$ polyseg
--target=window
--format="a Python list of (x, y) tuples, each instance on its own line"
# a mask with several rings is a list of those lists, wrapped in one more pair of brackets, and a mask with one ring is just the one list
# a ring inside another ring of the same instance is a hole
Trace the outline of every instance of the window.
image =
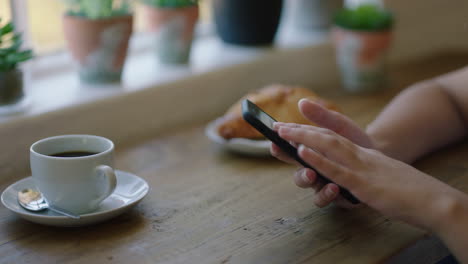
[[(11, 20), (15, 22), (17, 30), (24, 33), (23, 37), (26, 45), (34, 50), (35, 58), (30, 62), (24, 64), (27, 75), (25, 93), (31, 103), (31, 108), (27, 111), (28, 116), (55, 110), (71, 105), (94, 100), (111, 95), (151, 87), (158, 83), (166, 82), (229, 65), (240, 63), (251, 60), (271, 50), (270, 48), (259, 48), (237, 47), (233, 45), (224, 45), (216, 36), (211, 14), (211, 5), (213, 0), (200, 0), (200, 17), (192, 50), (189, 67), (167, 67), (157, 64), (156, 58), (153, 54), (152, 35), (138, 32), (144, 30), (143, 6), (136, 0), (131, 0), (137, 3), (134, 8), (135, 15), (134, 22), (136, 34), (132, 36), (129, 55), (125, 64), (124, 77), (121, 83), (108, 85), (119, 89), (87, 89), (88, 85), (81, 85), (68, 52), (63, 52), (65, 43), (62, 26), (62, 18), (65, 8), (63, 0), (0, 0), (0, 16), (4, 19), (3, 23)], [(295, 43), (284, 45), (285, 41), (279, 41), (279, 47), (292, 47)], [(317, 43), (323, 40), (315, 37), (312, 43)], [(301, 32), (300, 36), (308, 36)], [(10, 117), (15, 119), (18, 114)]]
[[(41, 55), (62, 50), (65, 44), (62, 29), (62, 18), (65, 8), (62, 0), (0, 0), (0, 13), (3, 23), (12, 20), (10, 2), (14, 1), (19, 2), (24, 2), (27, 8), (19, 7), (16, 15), (27, 25), (29, 43), (34, 50), (36, 55)], [(137, 1), (134, 1), (135, 21), (135, 32), (140, 32), (144, 30), (144, 18), (140, 15), (142, 7)], [(200, 0), (201, 12), (201, 22), (207, 22), (210, 20), (209, 8), (210, 0)]]
[(32, 46), (36, 54), (42, 54), (62, 49), (64, 45), (64, 40), (62, 32), (62, 22), (61, 20), (64, 8), (62, 1), (56, 0), (28, 0), (27, 15), (30, 37)]
[(2, 24), (3, 24), (11, 19), (11, 13), (10, 9), (9, 0), (0, 0), (0, 17), (2, 20)]

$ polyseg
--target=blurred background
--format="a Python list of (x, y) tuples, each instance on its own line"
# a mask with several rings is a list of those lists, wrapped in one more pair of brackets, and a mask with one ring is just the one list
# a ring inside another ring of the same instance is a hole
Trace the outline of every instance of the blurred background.
[[(32, 47), (37, 55), (41, 55), (53, 52), (62, 51), (65, 47), (65, 40), (63, 35), (62, 22), (62, 18), (65, 8), (64, 2), (59, 0), (20, 0), (27, 2), (27, 10), (19, 10), (20, 13), (26, 13), (28, 20), (28, 25), (31, 39), (30, 40)], [(211, 17), (210, 10), (211, 0), (202, 0), (200, 3), (200, 23), (205, 24), (211, 24)], [(11, 20), (11, 9), (10, 0), (0, 0), (0, 17), (4, 23)], [(135, 32), (142, 32), (144, 28), (143, 16), (141, 14), (142, 8), (141, 4), (135, 4), (135, 23), (134, 28)]]
[[(352, 92), (368, 92), (372, 86), (376, 88), (386, 87), (385, 65), (389, 62), (408, 61), (440, 52), (468, 50), (468, 0), (453, 0), (449, 2), (437, 0), (419, 0), (414, 1), (396, 0), (199, 0), (197, 4), (191, 0), (0, 0), (0, 16), (2, 25), (11, 20), (22, 35), (24, 47), (32, 49), (34, 57), (27, 72), (32, 78), (55, 75), (77, 65), (80, 79), (83, 83), (103, 83), (104, 69), (109, 72), (107, 83), (119, 82), (124, 79), (136, 84), (146, 76), (163, 79), (178, 75), (174, 65), (183, 70), (213, 70), (220, 66), (253, 60), (266, 52), (275, 52), (282, 49), (311, 47), (324, 50), (319, 54), (329, 54), (321, 58), (313, 57), (322, 66), (326, 65), (339, 66), (343, 87)], [(130, 31), (123, 41), (116, 41), (117, 34), (110, 34), (111, 41), (100, 47), (101, 33), (106, 30), (96, 24), (125, 16), (131, 17), (126, 27)], [(96, 19), (79, 12), (98, 10), (99, 3), (121, 3), (130, 1), (132, 8), (127, 8), (124, 16), (117, 9), (110, 17)], [(75, 27), (70, 25), (78, 20), (96, 23), (95, 28), (100, 28), (93, 40), (86, 39), (92, 30), (83, 28), (78, 35)], [(78, 14), (70, 13), (70, 2), (82, 4)], [(133, 63), (131, 67), (124, 67), (126, 57)], [(365, 5), (370, 3), (373, 7), (360, 8), (352, 5)], [(114, 43), (121, 43), (123, 48), (111, 48)], [(90, 43), (95, 43), (97, 47), (84, 47)], [(111, 65), (114, 60), (119, 62), (117, 66)], [(162, 70), (156, 66), (169, 66)], [(70, 26), (67, 32), (66, 20)], [(67, 55), (72, 54), (72, 60)]]
[[(416, 46), (423, 50), (428, 49), (431, 45), (460, 48), (468, 44), (468, 21), (466, 14), (468, 14), (468, 1), (462, 0), (454, 0), (449, 2), (437, 0), (415, 1), (393, 0), (395, 1), (385, 1), (386, 6), (396, 14), (395, 46), (401, 49), (401, 56), (410, 55), (409, 47), (414, 50)], [(63, 1), (57, 0), (14, 0), (15, 2), (27, 2), (27, 10), (19, 10), (19, 13), (26, 13), (28, 20), (28, 25), (30, 33), (30, 42), (36, 54), (42, 54), (62, 50), (65, 44), (62, 29), (62, 17), (64, 9)], [(213, 0), (200, 0), (200, 23), (206, 25), (212, 24), (211, 7)], [(4, 23), (11, 19), (10, 4), (11, 0), (0, 0), (0, 16)], [(141, 13), (142, 8), (141, 4), (136, 4), (134, 29), (138, 32), (142, 31), (144, 26)], [(294, 2), (294, 0), (288, 0), (284, 3)]]

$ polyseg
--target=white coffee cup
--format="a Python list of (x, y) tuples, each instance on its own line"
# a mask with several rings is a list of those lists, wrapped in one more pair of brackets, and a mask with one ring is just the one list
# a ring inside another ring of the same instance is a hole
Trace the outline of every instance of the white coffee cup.
[[(65, 209), (76, 214), (82, 214), (89, 213), (97, 209), (100, 203), (111, 194), (115, 189), (117, 182), (113, 167), (113, 159), (114, 145), (112, 141), (102, 137), (91, 135), (62, 135), (43, 139), (36, 142), (30, 147), (30, 161), (32, 176), (37, 187), (49, 204)], [(64, 157), (64, 155), (72, 155), (72, 157)], [(58, 154), (62, 155), (54, 156)]]

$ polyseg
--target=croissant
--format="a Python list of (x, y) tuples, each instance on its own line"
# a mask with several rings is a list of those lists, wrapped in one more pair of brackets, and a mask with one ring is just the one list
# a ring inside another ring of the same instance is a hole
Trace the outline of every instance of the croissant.
[(296, 123), (314, 125), (314, 124), (302, 116), (298, 108), (298, 101), (303, 98), (310, 99), (331, 110), (338, 111), (338, 107), (334, 104), (321, 98), (313, 92), (303, 87), (297, 87), (287, 86), (279, 84), (274, 84), (250, 93), (243, 97), (231, 107), (227, 111), (220, 121), (218, 128), (218, 132), (224, 139), (239, 138), (260, 139), (264, 137), (242, 118), (241, 107), (241, 103), (244, 99), (248, 99), (254, 103), (278, 121), (292, 123)]

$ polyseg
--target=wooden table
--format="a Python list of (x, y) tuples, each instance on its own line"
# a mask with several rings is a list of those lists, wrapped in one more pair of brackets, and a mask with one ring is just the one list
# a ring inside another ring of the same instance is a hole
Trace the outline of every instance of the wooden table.
[[(117, 146), (117, 168), (135, 173), (145, 179), (151, 185), (151, 191), (141, 203), (129, 212), (108, 222), (93, 226), (78, 228), (55, 228), (33, 224), (19, 218), (4, 207), (0, 207), (0, 263), (226, 263), (374, 263), (383, 261), (424, 236), (424, 232), (397, 221), (390, 220), (367, 208), (349, 211), (331, 206), (323, 209), (316, 208), (312, 203), (313, 191), (300, 189), (293, 184), (292, 175), (295, 168), (270, 158), (249, 158), (224, 152), (204, 136), (204, 123), (181, 128), (124, 146)], [(335, 101), (342, 106), (343, 111), (363, 126), (375, 117), (384, 105), (402, 88), (412, 83), (463, 66), (468, 60), (468, 55), (451, 54), (391, 67), (392, 87), (378, 94), (362, 96), (343, 94), (337, 82), (334, 87), (319, 89), (321, 95)], [(417, 167), (463, 190), (468, 191), (468, 160), (467, 145), (463, 143), (443, 150), (418, 162)], [(27, 175), (19, 175), (0, 179), (0, 190), (4, 190), (9, 184)]]

